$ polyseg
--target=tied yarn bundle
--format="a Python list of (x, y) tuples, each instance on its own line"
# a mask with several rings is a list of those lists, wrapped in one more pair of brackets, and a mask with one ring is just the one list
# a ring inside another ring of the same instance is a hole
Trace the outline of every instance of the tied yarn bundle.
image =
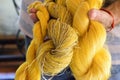
[[(39, 1), (36, 1), (28, 6), (28, 12), (31, 8), (35, 8), (38, 12), (36, 14), (39, 20), (39, 21), (34, 24), (33, 31), (33, 39), (27, 51), (26, 60), (16, 71), (15, 80), (41, 80), (41, 77), (44, 77), (44, 73), (46, 75), (52, 76), (50, 79), (62, 71), (67, 67), (69, 66), (76, 80), (106, 80), (110, 77), (111, 59), (109, 52), (104, 46), (106, 38), (106, 31), (103, 25), (100, 23), (96, 21), (92, 21), (88, 18), (87, 14), (90, 9), (94, 8), (98, 9), (102, 7), (103, 0), (47, 0), (43, 3)], [(46, 38), (47, 35), (47, 40)]]

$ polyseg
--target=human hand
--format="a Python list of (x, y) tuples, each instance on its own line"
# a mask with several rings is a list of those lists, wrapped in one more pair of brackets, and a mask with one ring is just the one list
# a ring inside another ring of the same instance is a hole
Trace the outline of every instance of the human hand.
[(113, 17), (108, 13), (106, 11), (94, 9), (91, 9), (88, 13), (88, 15), (90, 19), (91, 20), (95, 20), (101, 23), (105, 26), (106, 29), (110, 28), (113, 22)]
[(34, 23), (38, 21), (37, 15), (36, 14), (37, 10), (35, 8), (31, 8), (33, 9), (30, 9), (29, 14), (30, 17)]

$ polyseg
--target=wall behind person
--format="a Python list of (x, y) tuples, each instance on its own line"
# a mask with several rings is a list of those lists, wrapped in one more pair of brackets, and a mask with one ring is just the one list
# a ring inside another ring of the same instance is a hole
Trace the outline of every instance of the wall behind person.
[[(0, 0), (0, 35), (16, 35), (18, 28), (17, 22), (18, 16), (14, 7), (12, 0)], [(16, 0), (19, 5), (20, 5), (20, 0)]]

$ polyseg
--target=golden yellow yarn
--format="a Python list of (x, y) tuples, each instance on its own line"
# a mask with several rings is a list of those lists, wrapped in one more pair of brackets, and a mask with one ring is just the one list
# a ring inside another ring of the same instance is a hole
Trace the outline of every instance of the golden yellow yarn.
[[(15, 80), (33, 80), (33, 77), (34, 79), (35, 80), (40, 80), (41, 71), (40, 70), (40, 64), (37, 59), (36, 57), (36, 53), (38, 48), (43, 41), (46, 34), (47, 22), (49, 18), (49, 15), (45, 6), (40, 4), (42, 3), (40, 2), (36, 2), (32, 4), (29, 8), (30, 8), (34, 7), (38, 9), (37, 15), (39, 19), (39, 21), (35, 23), (33, 30), (33, 35), (34, 37), (27, 51), (26, 60), (18, 69), (16, 72)], [(42, 31), (43, 29), (44, 31), (44, 32)], [(35, 77), (33, 76), (37, 76)]]
[[(47, 5), (48, 11), (51, 16), (52, 17), (56, 19), (59, 19), (59, 21), (69, 24), (72, 24), (72, 16), (65, 6), (60, 4), (56, 4), (55, 2), (49, 2)], [(63, 0), (61, 0), (61, 1), (62, 1)]]
[(15, 80), (40, 80), (43, 75), (47, 75), (54, 76), (56, 75), (69, 66), (76, 80), (106, 80), (110, 77), (111, 59), (109, 52), (104, 46), (106, 38), (106, 31), (104, 27), (101, 23), (94, 21), (89, 20), (87, 14), (90, 9), (94, 8), (98, 9), (102, 6), (103, 0), (46, 0), (44, 3), (37, 1), (28, 6), (28, 13), (31, 8), (35, 8), (38, 10), (36, 14), (39, 20), (40, 21), (36, 22), (33, 28), (33, 39), (27, 51), (26, 60), (18, 69), (16, 72)]
[[(38, 10), (37, 15), (37, 16), (39, 19), (39, 21), (35, 23), (33, 30), (33, 35), (34, 37), (28, 49), (26, 58), (26, 62), (23, 63), (18, 69), (16, 73), (16, 80), (40, 80), (41, 75), (43, 75), (43, 73), (47, 75), (55, 75), (62, 71), (62, 70), (70, 64), (73, 53), (73, 48), (77, 43), (78, 37), (76, 33), (72, 28), (71, 26), (65, 23), (62, 22), (64, 21), (54, 20), (49, 20), (48, 27), (48, 29), (46, 29), (47, 25), (48, 17), (49, 19), (46, 9), (45, 5), (41, 4), (41, 2), (35, 2), (29, 6), (29, 10), (31, 8), (36, 8)], [(43, 42), (45, 38), (46, 32), (47, 30), (48, 34), (48, 37), (50, 40)], [(23, 75), (19, 75), (23, 73), (21, 72), (25, 72), (24, 73)], [(72, 37), (73, 39), (70, 38)], [(32, 77), (35, 76), (37, 77)], [(73, 34), (70, 34), (71, 33)], [(22, 77), (24, 78), (21, 78)]]
[(78, 7), (82, 1), (85, 1), (83, 0), (66, 0), (66, 5), (68, 10), (69, 10), (72, 15), (74, 15), (76, 11), (78, 8)]
[(79, 37), (80, 35), (79, 39), (78, 48), (76, 48), (74, 49), (74, 53), (71, 64), (70, 66), (74, 76), (75, 76), (76, 80), (107, 80), (109, 78), (110, 74), (111, 62), (111, 58), (109, 53), (107, 49), (104, 48), (104, 43), (106, 39), (106, 32), (103, 25), (95, 21), (90, 21), (88, 18), (87, 14), (90, 9), (95, 8), (99, 9), (102, 4), (102, 0), (88, 0), (81, 2), (76, 11), (73, 20), (73, 28), (75, 28), (77, 30)]

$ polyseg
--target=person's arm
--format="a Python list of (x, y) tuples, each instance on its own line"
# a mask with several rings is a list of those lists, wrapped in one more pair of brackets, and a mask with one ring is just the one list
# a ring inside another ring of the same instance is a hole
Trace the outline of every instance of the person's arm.
[(111, 6), (106, 7), (106, 10), (110, 11), (113, 15), (114, 16), (114, 20), (115, 24), (116, 25), (120, 23), (120, 0), (115, 1), (113, 4), (109, 5)]
[(111, 27), (111, 25), (113, 22), (113, 18), (114, 16), (114, 24), (117, 25), (120, 23), (120, 0), (118, 0), (116, 1), (107, 7), (103, 9), (105, 9), (110, 12), (111, 12), (113, 16), (113, 17), (111, 15), (105, 11), (101, 10), (91, 9), (88, 14), (88, 15), (91, 20), (95, 20), (100, 22), (108, 28), (109, 27)]

